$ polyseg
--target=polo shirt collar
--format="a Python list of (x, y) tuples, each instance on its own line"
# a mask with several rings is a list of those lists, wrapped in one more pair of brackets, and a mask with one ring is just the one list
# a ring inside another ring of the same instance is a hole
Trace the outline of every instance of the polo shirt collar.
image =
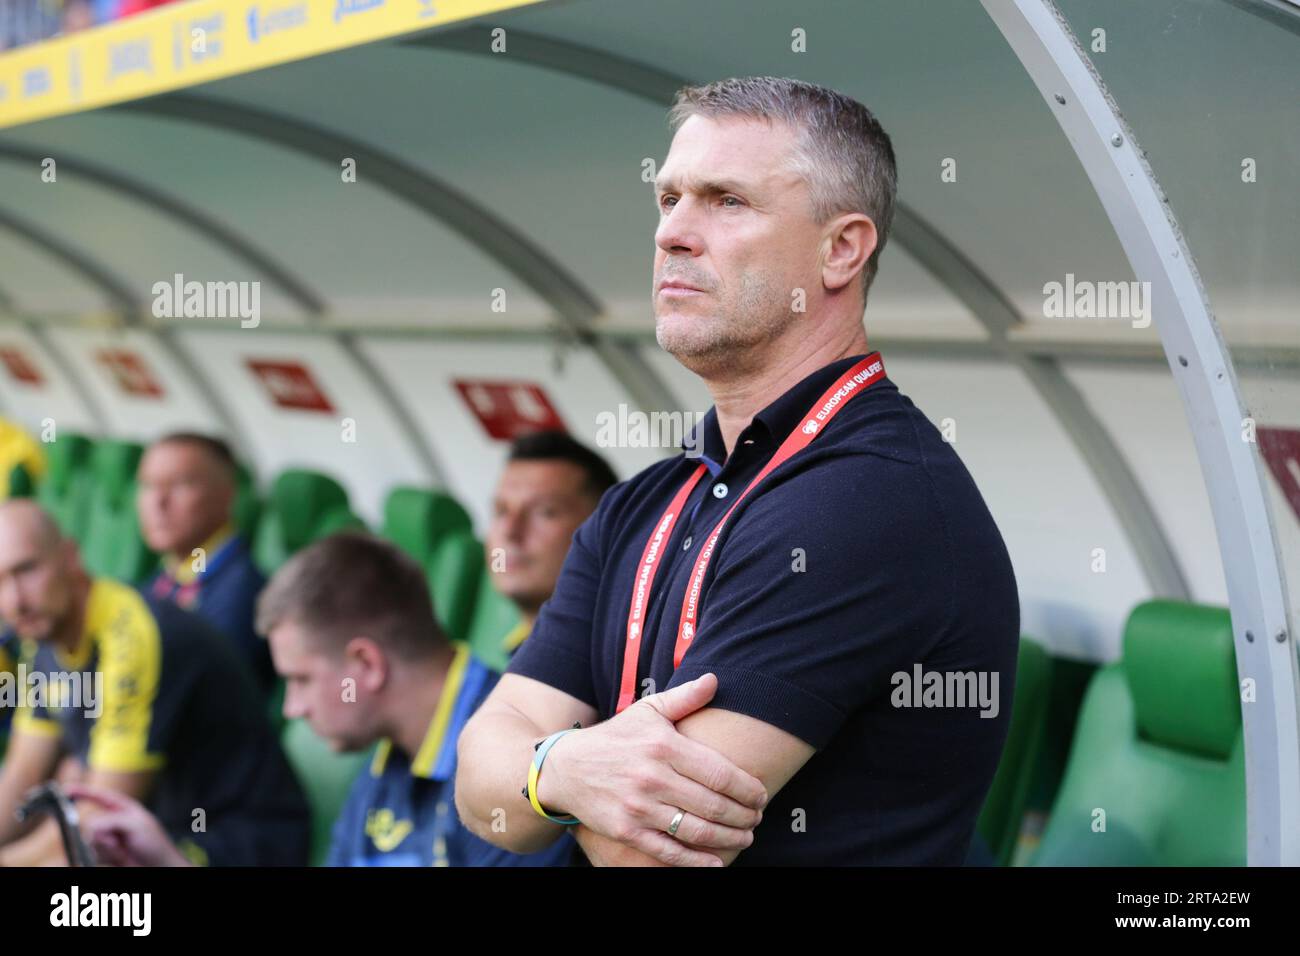
[[(410, 774), (414, 777), (443, 782), (449, 781), (454, 773), (457, 741), (460, 732), (468, 718), (472, 701), (486, 671), (472, 661), (468, 645), (461, 644), (457, 646), (432, 718), (422, 744), (409, 765)], [(385, 738), (377, 745), (370, 769), (371, 776), (376, 778), (383, 775), (393, 748), (391, 739)]]
[[(835, 361), (810, 374), (756, 414), (751, 422), (738, 436), (738, 441), (750, 439), (756, 442), (763, 440), (775, 447), (800, 424), (809, 407), (845, 372), (870, 353), (864, 353)], [(694, 447), (696, 433), (702, 437), (702, 460), (715, 476), (728, 456), (717, 420), (716, 407), (712, 407), (682, 445), (684, 451)]]
[(511, 653), (520, 647), (529, 636), (533, 627), (526, 622), (521, 620), (503, 639), (502, 646), (507, 653)]
[(688, 452), (698, 447), (700, 451), (699, 460), (708, 466), (711, 473), (717, 474), (726, 458), (726, 450), (717, 421), (716, 407), (711, 407), (705, 415), (684, 439), (681, 446), (684, 452)]
[[(169, 577), (178, 584), (183, 586), (192, 582), (202, 575), (194, 570), (192, 561), (179, 559), (174, 555), (168, 554), (163, 557), (164, 569)], [(220, 527), (200, 546), (206, 555), (205, 564), (210, 567), (220, 551), (233, 539), (235, 532), (233, 525), (228, 522)]]

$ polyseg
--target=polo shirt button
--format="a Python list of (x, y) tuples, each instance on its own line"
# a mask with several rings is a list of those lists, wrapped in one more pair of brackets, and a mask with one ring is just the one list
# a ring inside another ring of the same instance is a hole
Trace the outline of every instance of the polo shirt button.
[(689, 551), (691, 547), (693, 539), (689, 534), (683, 542), (683, 551)]
[(726, 497), (728, 493), (728, 488), (726, 484), (720, 482), (714, 486), (712, 490), (715, 498), (721, 499)]

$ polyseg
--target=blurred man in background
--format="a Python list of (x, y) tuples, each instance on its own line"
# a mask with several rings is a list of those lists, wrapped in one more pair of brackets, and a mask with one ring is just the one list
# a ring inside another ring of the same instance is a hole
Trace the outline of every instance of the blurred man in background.
[(219, 439), (192, 433), (173, 433), (152, 444), (141, 460), (137, 478), (137, 507), (142, 535), (150, 548), (162, 555), (163, 568), (146, 588), (154, 598), (169, 599), (186, 609), (192, 610), (227, 637), (250, 668), (263, 694), (270, 691), (275, 677), (267, 646), (253, 629), (254, 604), (266, 580), (253, 562), (246, 539), (235, 528), (233, 513), (237, 491), (237, 466), (229, 447)]
[[(152, 601), (125, 584), (86, 575), (74, 540), (64, 538), (52, 518), (32, 501), (19, 499), (0, 504), (0, 617), (23, 642), (20, 699), (5, 760), (0, 767), (0, 865), (46, 865), (64, 862), (63, 848), (53, 820), (27, 827), (15, 821), (15, 811), (29, 789), (52, 778), (63, 754), (72, 756), (82, 783), (146, 801), (181, 852), (193, 862), (217, 865), (295, 865), (306, 863), (310, 828), (306, 801), (272, 731), (261, 701), (230, 645), (197, 617), (166, 601)], [(98, 808), (87, 804), (82, 813), (92, 816)]]
[[(437, 624), (422, 569), (399, 549), (368, 533), (348, 531), (329, 536), (300, 551), (276, 573), (258, 603), (258, 629), (268, 635), (276, 667), (286, 683), (284, 717), (304, 720), (333, 750), (357, 752), (376, 746), (370, 766), (361, 771), (335, 824), (327, 866), (561, 866), (569, 863), (575, 845), (567, 838), (537, 854), (517, 856), (478, 838), (462, 826), (456, 814), (453, 790), (457, 739), (466, 720), (495, 684), (499, 676), (471, 656), (467, 647), (450, 643)], [(160, 824), (137, 800), (81, 784), (68, 792), (100, 811), (82, 829), (101, 862), (113, 865), (164, 866), (190, 864)]]
[(340, 532), (301, 550), (276, 573), (258, 602), (257, 629), (268, 636), (276, 668), (286, 683), (284, 718), (303, 718), (337, 751), (362, 751), (378, 742), (370, 768), (361, 772), (335, 825), (329, 866), (528, 866), (568, 864), (574, 846), (566, 839), (540, 853), (523, 856), (504, 851), (468, 832), (457, 817), (453, 792), (457, 739), (464, 724), (500, 676), (472, 657), (467, 646), (451, 644), (437, 623), (423, 570), (395, 545), (363, 532)]
[(512, 654), (529, 635), (541, 606), (551, 597), (576, 529), (595, 509), (605, 491), (618, 482), (614, 471), (600, 455), (561, 431), (527, 433), (515, 440), (494, 494), (492, 520), (487, 531), (485, 552), (493, 588), (517, 606), (522, 620), (504, 639), (505, 650)]

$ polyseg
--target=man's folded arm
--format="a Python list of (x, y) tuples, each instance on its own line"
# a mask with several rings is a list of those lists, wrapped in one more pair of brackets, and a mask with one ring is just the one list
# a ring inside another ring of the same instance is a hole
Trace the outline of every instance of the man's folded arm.
[[(689, 715), (676, 723), (677, 732), (707, 746), (762, 782), (767, 792), (769, 805), (779, 791), (815, 753), (814, 748), (799, 738), (770, 724), (742, 714), (714, 707), (709, 707)], [(659, 861), (637, 850), (595, 832), (584, 826), (578, 826), (574, 837), (595, 866), (663, 866)], [(706, 848), (706, 852), (718, 857), (729, 866), (743, 850), (737, 849)], [(688, 821), (684, 820), (677, 836), (682, 837)], [(670, 820), (665, 822), (665, 839), (672, 839), (666, 832)], [(688, 846), (695, 846), (685, 839), (681, 839)]]
[(484, 840), (516, 853), (533, 853), (546, 848), (567, 829), (538, 815), (522, 792), (534, 754), (534, 743), (579, 721), (586, 728), (599, 717), (594, 707), (568, 694), (534, 679), (506, 673), (466, 725), (459, 738), (455, 794), (458, 813), (465, 826)]

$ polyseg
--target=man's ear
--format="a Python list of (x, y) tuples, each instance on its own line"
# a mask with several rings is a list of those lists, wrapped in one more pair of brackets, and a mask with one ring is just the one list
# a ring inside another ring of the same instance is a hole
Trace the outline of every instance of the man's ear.
[(388, 655), (382, 646), (366, 635), (358, 635), (348, 641), (344, 648), (345, 668), (350, 676), (355, 678), (359, 686), (371, 693), (377, 693), (388, 681), (391, 674), (391, 666)]
[(879, 236), (874, 222), (862, 213), (848, 213), (832, 220), (829, 232), (825, 240), (826, 246), (822, 265), (824, 285), (828, 291), (837, 291), (850, 283), (858, 280), (858, 276), (879, 243)]

